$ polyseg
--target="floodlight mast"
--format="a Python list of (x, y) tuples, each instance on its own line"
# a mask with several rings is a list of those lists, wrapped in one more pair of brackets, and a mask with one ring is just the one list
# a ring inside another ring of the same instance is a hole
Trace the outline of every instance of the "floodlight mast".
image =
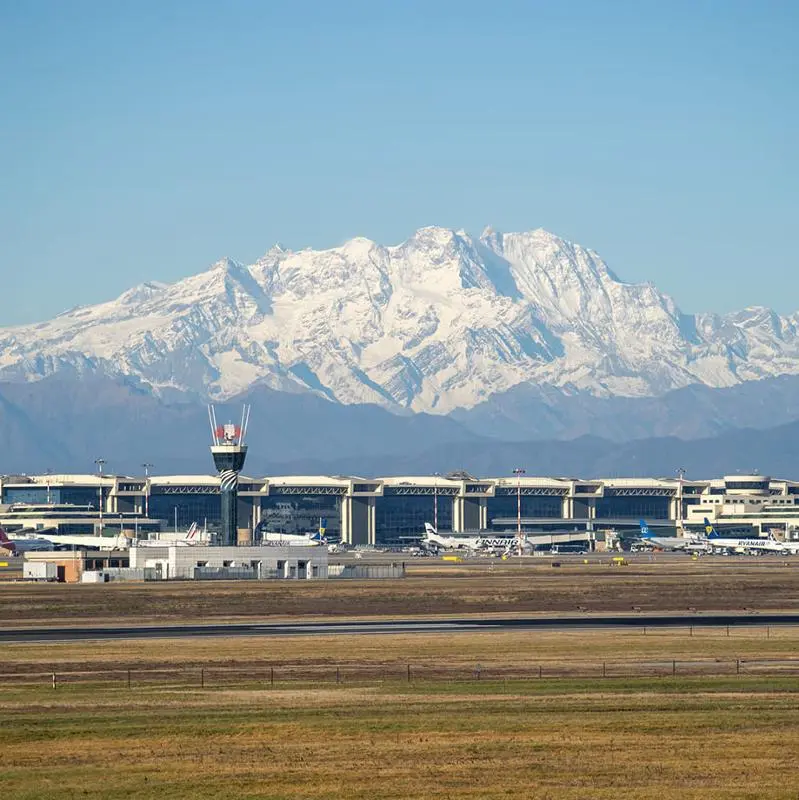
[(524, 541), (522, 532), (521, 501), (521, 478), (527, 471), (523, 468), (514, 468), (513, 473), (517, 479), (517, 542), (518, 554), (522, 555), (524, 548)]

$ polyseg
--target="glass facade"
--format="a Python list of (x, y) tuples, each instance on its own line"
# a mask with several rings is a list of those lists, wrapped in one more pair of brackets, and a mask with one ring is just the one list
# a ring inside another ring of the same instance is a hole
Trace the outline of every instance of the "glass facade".
[[(17, 503), (24, 504), (46, 504), (48, 501), (48, 493), (46, 487), (35, 486), (37, 487), (3, 487), (2, 503), (11, 504)], [(49, 500), (51, 502), (59, 502), (54, 499), (58, 489), (51, 489)]]
[[(375, 510), (376, 542), (380, 544), (406, 546), (412, 543), (408, 539), (421, 538), (425, 523), (434, 524), (436, 500), (434, 495), (391, 494), (388, 488), (382, 497), (377, 496)], [(438, 529), (442, 531), (452, 531), (453, 501), (451, 496), (437, 495), (437, 511)]]
[[(3, 488), (3, 503), (10, 504), (18, 503), (23, 504), (69, 504), (83, 506), (91, 506), (95, 509), (99, 509), (100, 495), (100, 489), (89, 487), (50, 487), (38, 485), (37, 486), (15, 487), (11, 486)], [(104, 487), (103, 491), (106, 498), (111, 490), (110, 487)]]
[(639, 496), (608, 496), (596, 499), (596, 518), (666, 519), (670, 517), (669, 511), (671, 502), (669, 497), (663, 497), (643, 495)]
[[(94, 508), (99, 508), (100, 498), (100, 488), (84, 487), (62, 487), (57, 490), (59, 499), (52, 501), (66, 504), (81, 505), (86, 506), (90, 505)], [(103, 487), (103, 497), (107, 497), (112, 487)]]
[[(518, 499), (516, 493), (512, 494), (489, 497), (486, 502), (487, 506), (488, 527), (492, 529), (503, 530), (508, 528), (508, 523), (499, 520), (516, 520), (518, 513)], [(560, 518), (562, 514), (562, 497), (556, 496), (521, 495), (521, 517), (526, 518)]]
[(262, 527), (265, 532), (292, 534), (314, 533), (325, 526), (326, 536), (330, 541), (339, 541), (341, 534), (341, 497), (333, 495), (293, 495), (271, 494), (260, 498)]
[(186, 530), (194, 521), (202, 528), (205, 524), (211, 530), (219, 530), (221, 525), (221, 505), (220, 494), (216, 494), (151, 494), (149, 500), (149, 518), (164, 520), (164, 528), (171, 531), (177, 522), (177, 530)]
[(725, 486), (727, 490), (740, 490), (760, 492), (769, 492), (769, 481), (744, 480), (742, 481), (725, 481)]

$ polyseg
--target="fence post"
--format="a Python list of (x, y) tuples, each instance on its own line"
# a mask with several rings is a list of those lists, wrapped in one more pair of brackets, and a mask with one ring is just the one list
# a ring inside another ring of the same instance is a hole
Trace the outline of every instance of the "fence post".
[(740, 674), (740, 659), (736, 659), (736, 674)]
[(606, 662), (603, 661), (602, 668), (602, 672), (603, 678), (606, 677)]
[(409, 663), (407, 666), (407, 682), (410, 683), (411, 681), (411, 666)]
[(131, 687), (131, 671), (129, 668), (127, 671), (127, 688), (130, 689)]
[(673, 660), (673, 664), (672, 675), (675, 676), (676, 676), (676, 660)]
[(690, 636), (693, 637), (693, 625), (691, 625), (690, 628)]
[(538, 677), (541, 678), (542, 676), (542, 665), (539, 665), (539, 668), (538, 673), (539, 671)]
[(56, 691), (57, 685), (57, 677), (55, 672), (53, 673), (52, 674), (52, 689)]
[(339, 684), (340, 682), (340, 668), (338, 665), (336, 668), (336, 683)]
[(274, 686), (274, 667), (270, 667), (270, 686)]
[(726, 635), (729, 639), (730, 631), (729, 623), (726, 627)]
[(201, 688), (204, 688), (204, 668), (201, 668), (201, 672), (200, 676), (201, 680)]

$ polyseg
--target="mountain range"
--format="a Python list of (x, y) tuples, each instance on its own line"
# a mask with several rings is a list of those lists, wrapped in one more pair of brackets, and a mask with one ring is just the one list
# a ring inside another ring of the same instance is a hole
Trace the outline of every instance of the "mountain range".
[[(651, 286), (620, 281), (596, 253), (542, 230), (503, 234), (487, 228), (479, 237), (443, 228), (422, 228), (401, 244), (387, 247), (359, 237), (331, 250), (291, 252), (277, 245), (251, 266), (224, 259), (203, 272), (171, 284), (147, 282), (104, 304), (74, 308), (47, 322), (0, 329), (0, 471), (57, 468), (116, 452), (121, 469), (152, 460), (202, 471), (205, 403), (253, 402), (255, 431), (262, 424), (260, 467), (308, 465), (363, 473), (433, 465), (441, 469), (435, 450), (467, 463), (449, 464), (477, 471), (485, 452), (497, 454), (535, 440), (542, 458), (546, 442), (563, 454), (569, 448), (580, 454), (567, 472), (587, 475), (604, 463), (590, 455), (590, 441), (608, 453), (647, 437), (677, 437), (674, 441), (732, 435), (744, 428), (762, 429), (799, 420), (799, 314), (784, 316), (758, 306), (728, 315), (682, 313), (671, 298)], [(642, 474), (656, 463), (628, 452), (629, 474)]]

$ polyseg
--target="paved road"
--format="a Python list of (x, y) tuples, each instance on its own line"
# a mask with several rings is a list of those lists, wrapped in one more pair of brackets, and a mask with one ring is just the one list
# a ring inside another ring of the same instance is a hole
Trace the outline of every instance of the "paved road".
[(394, 620), (385, 621), (258, 623), (203, 625), (47, 628), (15, 629), (0, 630), (0, 642), (58, 642), (106, 639), (211, 637), (226, 636), (286, 636), (421, 633), (450, 633), (484, 631), (545, 630), (677, 627), (690, 625), (708, 627), (767, 625), (799, 625), (799, 614), (694, 614), (690, 615), (632, 615), (592, 617), (588, 616), (511, 618)]

